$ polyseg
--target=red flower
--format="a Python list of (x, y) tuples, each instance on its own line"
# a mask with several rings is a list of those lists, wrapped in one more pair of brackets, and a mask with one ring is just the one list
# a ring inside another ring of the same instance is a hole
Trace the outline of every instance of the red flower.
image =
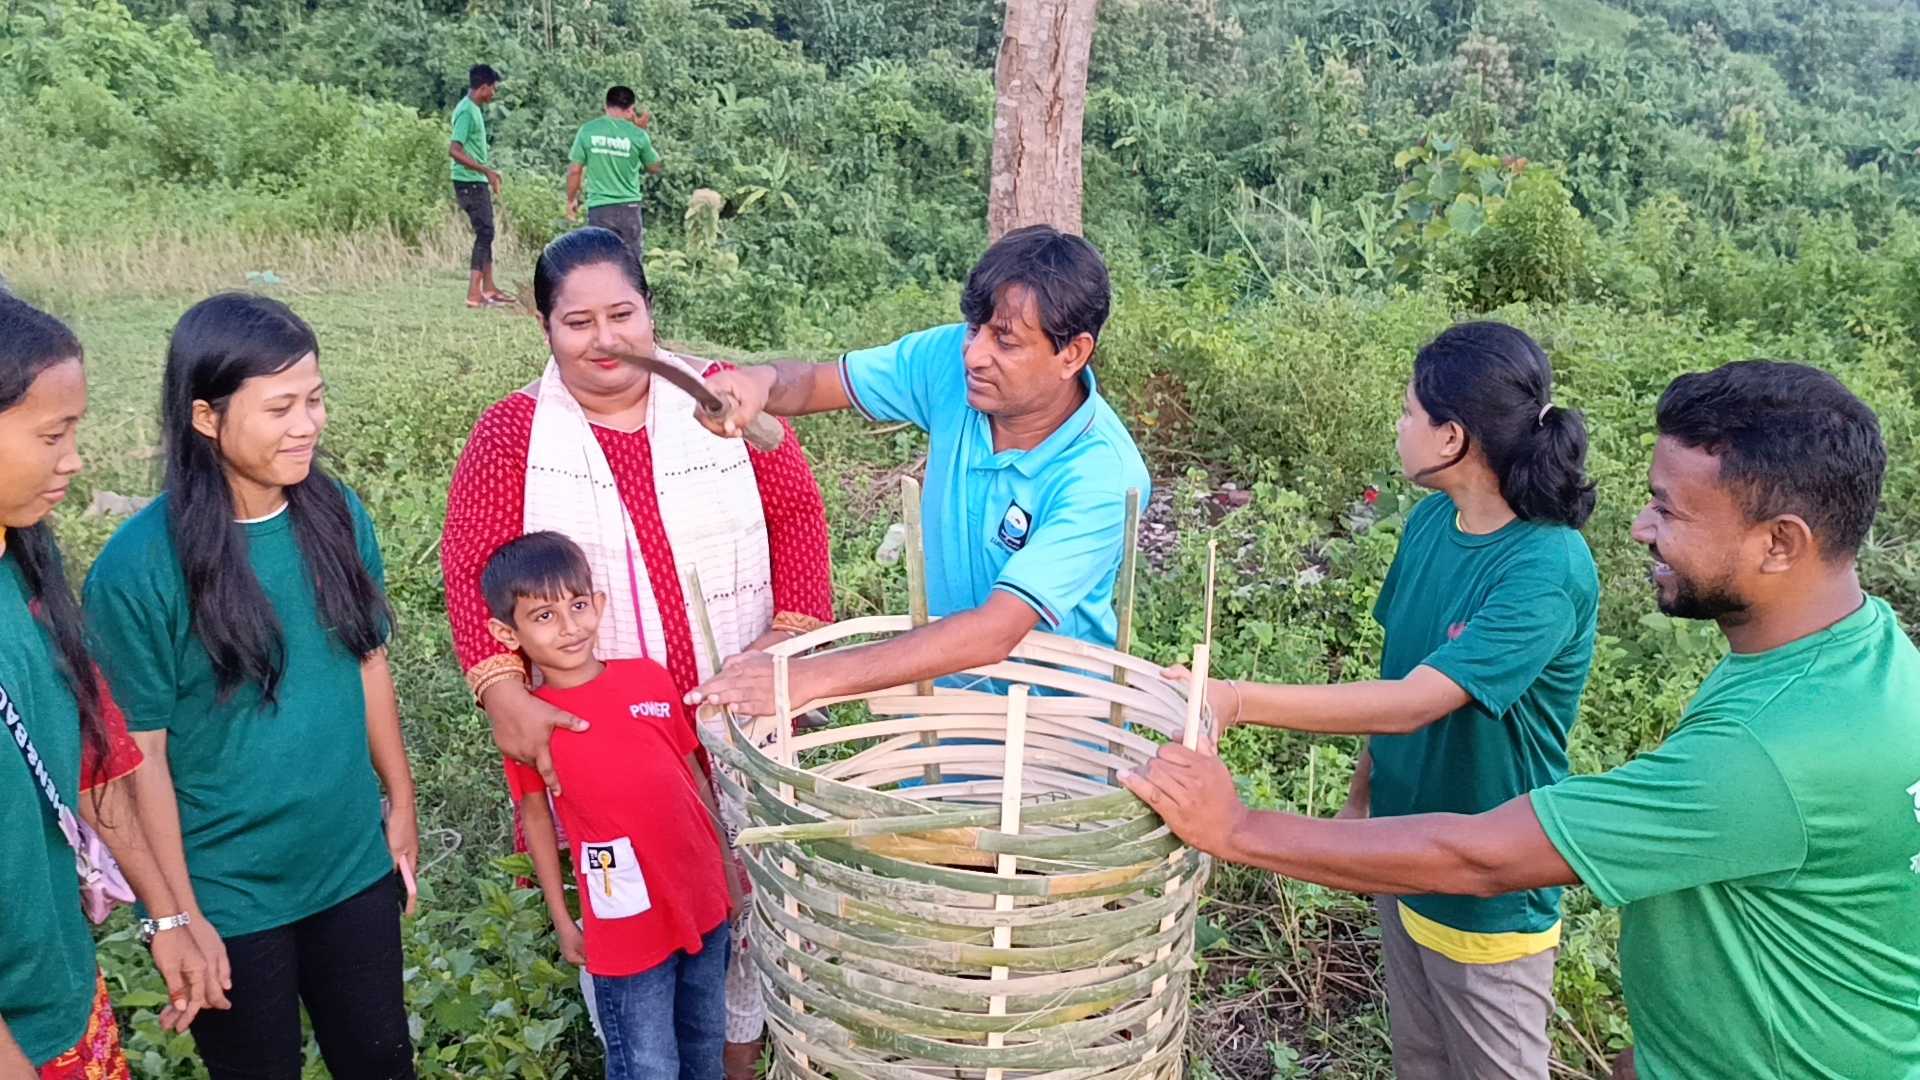
[(1363, 491), (1363, 501), (1370, 506), (1377, 504), (1379, 497), (1379, 492), (1376, 487), (1370, 486)]

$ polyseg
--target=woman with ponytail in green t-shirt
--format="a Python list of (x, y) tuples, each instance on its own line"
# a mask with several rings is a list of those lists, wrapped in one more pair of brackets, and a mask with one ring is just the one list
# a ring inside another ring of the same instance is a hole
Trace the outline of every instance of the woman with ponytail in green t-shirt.
[[(1594, 507), (1593, 487), (1584, 474), (1587, 440), (1582, 416), (1553, 403), (1551, 366), (1541, 346), (1512, 326), (1484, 321), (1454, 326), (1418, 351), (1397, 424), (1396, 449), (1407, 479), (1433, 491), (1411, 511), (1373, 614), (1386, 633), (1380, 680), (1296, 687), (1213, 679), (1208, 696), (1223, 724), (1255, 724), (1317, 733), (1369, 735), (1352, 782), (1344, 817), (1483, 812), (1568, 775), (1567, 742), (1588, 677), (1595, 639), (1598, 586), (1594, 561), (1579, 531)], [(1379, 897), (1395, 1069), (1401, 1080), (1515, 1080), (1547, 1076), (1553, 966), (1560, 935), (1560, 888), (1544, 888), (1488, 897), (1421, 895)]]
[[(190, 308), (172, 333), (163, 382), (164, 492), (116, 533), (95, 563), (85, 589), (85, 608), (103, 668), (151, 765), (137, 790), (149, 837), (231, 994), (230, 1012), (200, 1015), (191, 1030), (211, 1077), (298, 1078), (302, 1070), (302, 1005), (333, 1076), (377, 1079), (414, 1076), (401, 975), (401, 877), (410, 877), (417, 852), (414, 798), (385, 648), (392, 621), (374, 529), (358, 498), (316, 464), (328, 412), (316, 341), (311, 329), (282, 303), (259, 296), (223, 293)], [(393, 810), (382, 820), (382, 786)]]

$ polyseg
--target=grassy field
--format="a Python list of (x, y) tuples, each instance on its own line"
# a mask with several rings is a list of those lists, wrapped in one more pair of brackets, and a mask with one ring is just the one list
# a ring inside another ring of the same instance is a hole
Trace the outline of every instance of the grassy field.
[[(409, 995), (427, 1076), (591, 1076), (595, 1049), (536, 902), (498, 862), (511, 836), (495, 751), (453, 663), (442, 607), (436, 545), (450, 471), (473, 420), (485, 406), (536, 375), (545, 351), (536, 326), (522, 315), (465, 309), (458, 260), (444, 243), (413, 254), (375, 244), (326, 250), (155, 252), (161, 275), (69, 258), (43, 262), (14, 285), (69, 319), (89, 350), (93, 408), (82, 438), (89, 466), (58, 522), (80, 573), (117, 522), (82, 512), (97, 491), (143, 496), (155, 491), (155, 416), (166, 335), (185, 306), (215, 287), (246, 287), (246, 270), (274, 269), (280, 294), (317, 328), (330, 387), (332, 467), (363, 494), (379, 525), (401, 628), (395, 652), (405, 723), (421, 793), (426, 912), (408, 927)], [(1208, 536), (1220, 540), (1224, 565), (1216, 669), (1227, 675), (1307, 680), (1363, 676), (1377, 663), (1378, 631), (1367, 616), (1413, 493), (1391, 475), (1390, 425), (1413, 347), (1453, 317), (1443, 303), (1416, 294), (1385, 301), (1297, 301), (1230, 310), (1197, 293), (1127, 288), (1101, 350), (1102, 380), (1146, 446), (1157, 484), (1145, 534), (1139, 651), (1173, 660), (1200, 634), (1200, 554)], [(1540, 336), (1557, 358), (1561, 403), (1589, 410), (1602, 508), (1588, 529), (1606, 588), (1600, 652), (1573, 748), (1577, 768), (1603, 768), (1660, 739), (1719, 649), (1711, 629), (1673, 623), (1653, 613), (1644, 592), (1644, 555), (1624, 535), (1643, 488), (1652, 400), (1672, 374), (1754, 354), (1809, 356), (1833, 367), (1880, 408), (1895, 458), (1887, 508), (1866, 561), (1869, 581), (1913, 620), (1920, 570), (1914, 549), (1915, 370), (1897, 350), (1837, 351), (1824, 337), (1778, 338), (1573, 305), (1502, 312)], [(1245, 871), (1219, 869), (1203, 909), (1190, 1074), (1244, 1080), (1284, 1077), (1379, 1078), (1390, 1074), (1372, 914), (1360, 898)], [(842, 616), (904, 610), (904, 568), (877, 564), (872, 553), (896, 513), (898, 477), (922, 462), (924, 437), (839, 416), (799, 424), (831, 515), (837, 599)], [(1614, 964), (1617, 918), (1573, 889), (1557, 983), (1559, 1076), (1599, 1077), (1628, 1035)], [(1236, 730), (1222, 749), (1252, 802), (1330, 814), (1343, 800), (1356, 742)], [(122, 927), (104, 946), (140, 1076), (195, 1076), (186, 1039), (164, 1039), (153, 1022), (154, 983)], [(951, 317), (952, 298), (913, 291), (878, 299), (861, 321), (806, 336), (818, 356)], [(522, 258), (502, 267), (505, 283), (527, 277)], [(1380, 486), (1379, 506), (1361, 503), (1366, 484)]]

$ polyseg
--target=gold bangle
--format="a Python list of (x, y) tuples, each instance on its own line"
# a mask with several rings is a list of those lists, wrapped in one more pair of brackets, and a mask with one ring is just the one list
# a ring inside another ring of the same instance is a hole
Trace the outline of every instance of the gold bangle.
[(827, 625), (824, 621), (802, 613), (789, 611), (776, 614), (769, 629), (785, 632), (796, 636), (816, 630)]
[(1243, 710), (1243, 701), (1240, 689), (1235, 679), (1227, 679), (1227, 685), (1234, 690), (1234, 706), (1229, 724), (1236, 724), (1240, 722)]
[(525, 681), (526, 675), (524, 664), (519, 656), (511, 653), (501, 653), (481, 661), (465, 672), (465, 678), (477, 703), (486, 689), (510, 677)]

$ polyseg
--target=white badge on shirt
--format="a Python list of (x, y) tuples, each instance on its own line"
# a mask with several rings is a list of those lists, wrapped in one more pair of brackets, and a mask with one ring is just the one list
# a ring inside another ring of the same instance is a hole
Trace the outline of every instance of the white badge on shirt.
[(606, 841), (587, 841), (582, 843), (581, 854), (577, 865), (581, 872), (581, 888), (587, 894), (596, 918), (604, 920), (628, 918), (645, 913), (651, 907), (649, 891), (629, 838), (620, 837)]

